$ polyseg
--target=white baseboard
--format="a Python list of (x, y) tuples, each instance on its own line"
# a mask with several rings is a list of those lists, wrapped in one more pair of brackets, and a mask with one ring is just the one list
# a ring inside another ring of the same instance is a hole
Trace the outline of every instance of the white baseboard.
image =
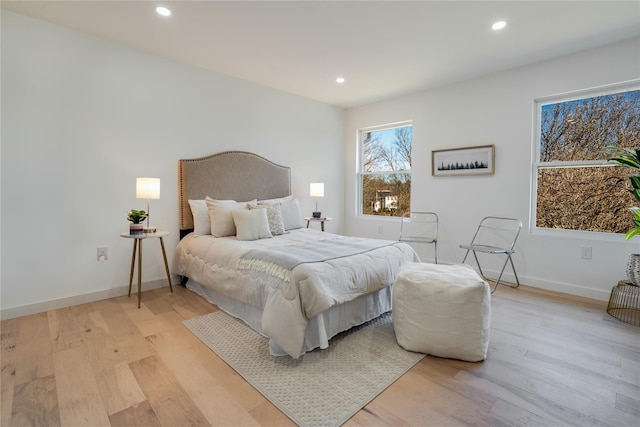
[[(608, 301), (610, 296), (611, 290), (603, 290), (588, 288), (571, 284), (548, 281), (518, 274), (520, 284), (531, 287), (583, 297), (603, 301)], [(515, 284), (516, 280), (512, 272), (507, 268), (503, 274), (500, 282), (504, 281)], [(490, 270), (483, 268), (483, 271), (489, 280), (496, 280), (500, 272)], [(473, 267), (477, 272), (478, 270), (474, 263), (466, 263)], [(442, 264), (451, 264), (447, 262), (438, 262)]]
[[(578, 286), (573, 284), (560, 283), (547, 281), (526, 276), (522, 276), (518, 275), (521, 284), (531, 287), (578, 296), (586, 298), (604, 301), (608, 301), (610, 296), (610, 290), (606, 291)], [(511, 283), (516, 283), (515, 276), (512, 274), (508, 274), (505, 272), (502, 277), (501, 282), (504, 281)], [(497, 279), (499, 272), (488, 272), (483, 269), (490, 279)]]
[[(41, 302), (26, 305), (7, 308), (0, 310), (0, 320), (4, 320), (53, 310), (96, 301), (122, 296), (128, 294), (128, 285), (115, 288), (79, 295)], [(142, 287), (143, 291), (161, 288), (168, 285), (166, 278), (147, 282), (143, 282)], [(172, 276), (172, 284), (176, 283), (180, 283), (178, 276)], [(132, 296), (137, 290), (137, 284), (134, 283), (134, 289), (132, 289)]]
[[(2, 320), (44, 312), (51, 310), (92, 302), (124, 295), (128, 294), (128, 286), (122, 286), (116, 288), (85, 294), (48, 301), (21, 306), (7, 308), (0, 310), (0, 320)], [(610, 290), (599, 290), (577, 286), (577, 285), (552, 282), (524, 276), (519, 276), (520, 283), (527, 286), (589, 298), (604, 301), (608, 301), (610, 296)], [(148, 290), (160, 288), (166, 285), (166, 279), (160, 279), (143, 283), (143, 289)], [(511, 283), (515, 283), (515, 276), (506, 272), (503, 275), (503, 280)], [(490, 280), (497, 278), (499, 272), (484, 270)], [(179, 283), (178, 275), (171, 278), (173, 283)], [(450, 264), (446, 262), (440, 262), (443, 264)]]

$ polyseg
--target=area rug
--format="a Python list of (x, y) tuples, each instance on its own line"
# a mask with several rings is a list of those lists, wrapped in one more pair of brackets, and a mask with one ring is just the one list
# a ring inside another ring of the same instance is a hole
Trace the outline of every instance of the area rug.
[(268, 340), (237, 319), (221, 311), (184, 321), (186, 327), (269, 400), (297, 424), (304, 427), (341, 425), (423, 358), (423, 354), (404, 351), (396, 342), (391, 313), (386, 314), (365, 324), (338, 335), (331, 340), (329, 348), (324, 350), (315, 350), (296, 360), (289, 357), (274, 357), (269, 354)]

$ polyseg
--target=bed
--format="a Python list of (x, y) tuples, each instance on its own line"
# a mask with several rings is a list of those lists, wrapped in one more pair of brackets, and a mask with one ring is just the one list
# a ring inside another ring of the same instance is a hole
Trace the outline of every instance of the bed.
[(252, 153), (237, 151), (228, 151), (201, 158), (179, 160), (179, 210), (181, 239), (176, 249), (173, 272), (182, 276), (187, 287), (270, 339), (270, 353), (275, 356), (288, 355), (296, 359), (315, 348), (328, 348), (330, 338), (341, 332), (375, 318), (391, 309), (391, 286), (402, 264), (419, 260), (416, 253), (408, 244), (394, 241), (347, 237), (304, 227), (298, 201), (291, 196), (291, 170)]

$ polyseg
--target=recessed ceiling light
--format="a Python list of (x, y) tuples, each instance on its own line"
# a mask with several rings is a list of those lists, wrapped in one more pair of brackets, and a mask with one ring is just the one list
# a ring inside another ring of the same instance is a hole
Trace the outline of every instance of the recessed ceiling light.
[(501, 30), (505, 28), (506, 26), (506, 22), (504, 21), (497, 21), (492, 25), (492, 29), (498, 31), (496, 30)]
[(343, 83), (345, 82), (345, 78), (343, 77), (337, 77), (336, 80), (337, 83)]
[(164, 16), (166, 17), (171, 15), (171, 11), (167, 8), (162, 6), (158, 6), (155, 10), (159, 15)]

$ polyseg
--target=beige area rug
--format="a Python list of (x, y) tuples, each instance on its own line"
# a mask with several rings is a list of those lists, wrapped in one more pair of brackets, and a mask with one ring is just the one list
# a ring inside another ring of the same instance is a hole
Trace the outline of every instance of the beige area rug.
[(328, 349), (313, 351), (296, 360), (289, 357), (274, 357), (269, 354), (268, 340), (237, 319), (220, 311), (184, 321), (185, 326), (269, 400), (297, 424), (301, 426), (337, 426), (341, 425), (423, 358), (423, 354), (404, 351), (396, 342), (391, 313), (386, 314), (363, 325), (352, 329), (333, 338)]

